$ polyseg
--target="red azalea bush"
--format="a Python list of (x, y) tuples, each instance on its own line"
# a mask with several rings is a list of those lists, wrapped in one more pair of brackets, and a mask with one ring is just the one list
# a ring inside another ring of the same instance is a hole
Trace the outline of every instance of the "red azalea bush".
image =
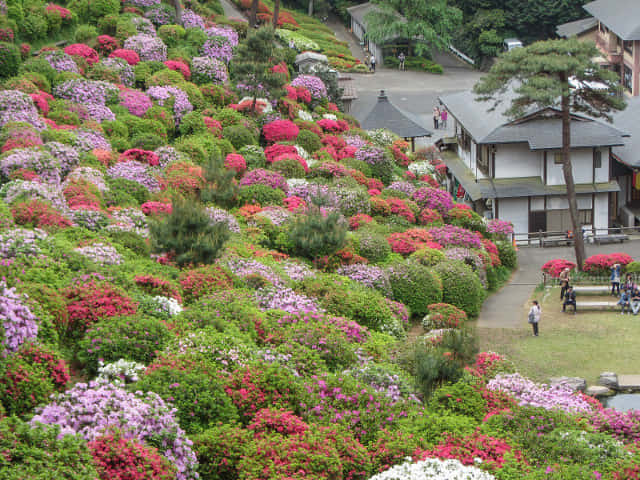
[(8, 27), (4, 28), (0, 28), (0, 41), (11, 43), (13, 42), (14, 38), (14, 33), (12, 29)]
[(99, 211), (100, 207), (99, 190), (91, 183), (82, 179), (71, 179), (67, 184), (63, 190), (63, 194), (69, 207), (73, 210), (82, 209)]
[(134, 277), (134, 282), (146, 293), (150, 295), (158, 295), (176, 299), (181, 304), (182, 300), (178, 287), (167, 280), (148, 274), (146, 275), (138, 275)]
[(481, 352), (477, 354), (474, 366), (466, 367), (467, 371), (471, 372), (473, 375), (487, 379), (491, 379), (498, 373), (512, 373), (515, 371), (515, 367), (512, 362), (508, 360), (505, 356), (495, 352)]
[(294, 212), (305, 211), (307, 207), (306, 202), (302, 198), (295, 196), (292, 196), (284, 198), (283, 202), (285, 206), (289, 211)]
[(242, 175), (246, 171), (247, 167), (246, 161), (242, 155), (238, 154), (231, 153), (226, 156), (224, 164), (225, 168), (236, 171), (237, 175)]
[(266, 161), (269, 163), (274, 163), (275, 159), (285, 154), (293, 154), (297, 155), (298, 153), (297, 149), (292, 145), (275, 144), (265, 148), (264, 153), (265, 153)]
[(101, 480), (171, 480), (176, 478), (176, 467), (166, 458), (158, 453), (156, 448), (143, 445), (132, 439), (126, 439), (118, 434), (109, 433), (87, 443), (93, 457), (93, 462)]
[(102, 54), (106, 56), (110, 55), (114, 51), (118, 48), (118, 41), (114, 37), (107, 35), (101, 35), (97, 37), (97, 44), (96, 49)]
[(560, 274), (565, 268), (574, 269), (576, 266), (576, 264), (570, 261), (563, 259), (555, 259), (547, 262), (542, 266), (541, 270), (549, 275), (554, 278), (558, 278)]
[(10, 209), (16, 223), (20, 225), (30, 226), (36, 228), (42, 228), (46, 230), (54, 230), (59, 228), (63, 229), (72, 226), (72, 222), (61, 214), (48, 204), (41, 200), (34, 199), (27, 202), (19, 203), (15, 205)]
[(210, 133), (218, 137), (221, 137), (223, 128), (221, 123), (217, 120), (212, 118), (213, 117), (204, 116), (203, 119), (206, 126)]
[(392, 214), (398, 215), (404, 218), (411, 223), (415, 223), (415, 216), (411, 210), (402, 199), (394, 198), (387, 198), (386, 201), (390, 208)]
[(16, 353), (14, 357), (16, 359), (22, 360), (31, 365), (36, 364), (44, 368), (47, 373), (48, 378), (52, 380), (55, 387), (58, 391), (64, 391), (70, 378), (68, 366), (63, 358), (58, 354), (52, 350), (42, 345), (31, 343), (24, 343)]
[(494, 471), (504, 466), (505, 460), (505, 454), (512, 452), (517, 460), (522, 460), (521, 453), (513, 448), (510, 444), (503, 440), (477, 433), (463, 437), (448, 436), (445, 440), (432, 449), (423, 453), (419, 459), (423, 460), (427, 458), (454, 459), (458, 460), (464, 465), (475, 465), (477, 458), (482, 461), (483, 469), (490, 471)]
[(141, 209), (144, 214), (148, 216), (152, 215), (163, 214), (170, 214), (172, 211), (172, 203), (166, 203), (154, 201), (149, 201), (151, 202), (146, 202), (141, 205)]
[(119, 157), (118, 160), (119, 162), (132, 161), (136, 161), (144, 163), (150, 166), (159, 166), (159, 159), (158, 155), (151, 151), (136, 148), (125, 150)]
[(63, 289), (62, 294), (66, 301), (67, 305), (68, 321), (67, 325), (59, 325), (60, 330), (70, 334), (81, 333), (98, 320), (107, 317), (132, 315), (136, 313), (138, 304), (130, 299), (126, 294), (117, 287), (107, 282), (92, 279), (88, 281), (79, 281), (71, 286)]
[(276, 120), (263, 126), (263, 134), (265, 139), (270, 143), (281, 141), (292, 141), (296, 139), (299, 133), (299, 127), (289, 120)]
[(369, 200), (371, 211), (373, 215), (387, 216), (391, 214), (391, 208), (385, 199), (381, 198), (377, 196), (372, 196)]
[(75, 56), (79, 56), (85, 59), (89, 65), (93, 65), (99, 61), (99, 57), (97, 52), (92, 48), (85, 44), (78, 43), (76, 44), (72, 44), (65, 47), (64, 52), (68, 55)]
[(135, 51), (127, 49), (115, 49), (109, 56), (109, 58), (120, 58), (126, 61), (129, 65), (136, 66), (140, 61), (140, 57)]
[(173, 60), (168, 60), (163, 63), (168, 69), (180, 72), (185, 80), (189, 80), (191, 74), (190, 69), (188, 65), (181, 61)]
[(492, 267), (495, 267), (501, 265), (501, 262), (498, 249), (494, 242), (488, 239), (484, 238), (481, 241), (483, 246), (485, 250), (488, 254), (490, 258)]
[(72, 17), (71, 11), (69, 9), (53, 4), (49, 4), (46, 8), (46, 12), (50, 14), (54, 12), (58, 14), (61, 19), (66, 20), (71, 19)]
[(423, 326), (428, 326), (429, 330), (448, 328), (460, 328), (465, 324), (468, 318), (466, 313), (462, 310), (452, 305), (445, 303), (428, 304), (428, 314), (423, 321)]
[(343, 120), (335, 120), (323, 118), (323, 119), (317, 121), (316, 123), (324, 130), (333, 133), (341, 133), (349, 130), (349, 126), (347, 122)]
[(43, 115), (47, 115), (49, 112), (49, 106), (48, 102), (54, 100), (54, 97), (46, 92), (40, 91), (41, 92), (29, 94), (38, 109)]
[(419, 214), (418, 218), (418, 222), (422, 225), (442, 225), (444, 222), (443, 216), (437, 210), (429, 208), (424, 208)]
[(304, 168), (305, 173), (309, 173), (309, 168), (305, 159), (301, 156), (296, 153), (285, 153), (275, 158), (273, 162), (274, 166), (277, 162), (289, 160), (294, 160), (300, 164)]
[(181, 273), (179, 281), (184, 293), (186, 301), (196, 300), (204, 295), (220, 290), (232, 289), (233, 283), (231, 276), (221, 267), (216, 265), (209, 265), (185, 271)]
[(284, 435), (292, 435), (305, 433), (310, 428), (308, 424), (290, 411), (279, 409), (274, 409), (266, 408), (257, 412), (247, 427), (257, 435), (276, 433)]
[(262, 211), (262, 207), (260, 205), (254, 204), (245, 204), (245, 205), (240, 208), (239, 207), (238, 214), (240, 215), (246, 219), (250, 218), (256, 214)]
[(439, 250), (443, 249), (441, 245), (432, 241), (432, 237), (426, 230), (418, 228), (414, 228), (403, 232), (398, 232), (390, 234), (387, 238), (393, 252), (402, 254), (403, 255), (408, 255), (418, 250), (425, 248), (430, 248)]
[(278, 73), (286, 75), (288, 81), (289, 77), (289, 71), (286, 62), (282, 61), (281, 62), (275, 65), (271, 68), (271, 72), (276, 73)]
[(595, 275), (608, 273), (611, 267), (616, 264), (619, 264), (623, 267), (632, 262), (633, 258), (625, 253), (614, 253), (610, 254), (597, 254), (590, 257), (585, 260), (583, 270)]
[(411, 434), (401, 431), (392, 431), (385, 428), (379, 431), (375, 442), (371, 443), (368, 448), (372, 463), (374, 472), (382, 472), (387, 470), (393, 466), (404, 462), (404, 458), (416, 455), (420, 452), (419, 447), (421, 442)]
[(349, 219), (349, 225), (351, 230), (357, 230), (363, 225), (370, 223), (373, 219), (372, 217), (366, 214), (359, 213), (353, 216)]
[(164, 172), (165, 176), (161, 183), (162, 188), (172, 188), (185, 195), (192, 195), (197, 193), (202, 187), (204, 181), (202, 168), (187, 162), (181, 161), (170, 163)]

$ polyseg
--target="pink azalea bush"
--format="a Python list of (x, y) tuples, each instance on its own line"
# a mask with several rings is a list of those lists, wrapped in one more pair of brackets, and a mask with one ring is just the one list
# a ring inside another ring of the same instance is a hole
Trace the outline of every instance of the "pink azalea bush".
[(549, 275), (554, 278), (558, 278), (561, 272), (566, 268), (572, 270), (576, 267), (576, 263), (563, 259), (554, 259), (547, 262), (542, 266), (541, 270)]
[(263, 134), (266, 140), (270, 143), (281, 141), (292, 141), (296, 139), (299, 133), (299, 127), (289, 120), (276, 120), (263, 126)]
[(619, 264), (623, 267), (632, 262), (633, 258), (625, 253), (613, 253), (611, 254), (599, 254), (593, 255), (585, 260), (584, 267), (583, 266), (584, 271), (594, 274), (601, 274), (608, 273), (609, 269), (615, 264)]

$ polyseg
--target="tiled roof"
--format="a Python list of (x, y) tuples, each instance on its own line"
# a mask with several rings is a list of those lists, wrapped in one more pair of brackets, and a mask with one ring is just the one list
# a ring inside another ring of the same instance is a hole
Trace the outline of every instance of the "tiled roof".
[(640, 40), (640, 2), (637, 0), (597, 0), (583, 6), (584, 9), (624, 40)]
[(424, 128), (409, 118), (390, 102), (384, 91), (381, 91), (376, 104), (371, 112), (361, 124), (363, 129), (370, 130), (385, 128), (404, 138), (431, 136), (432, 132)]

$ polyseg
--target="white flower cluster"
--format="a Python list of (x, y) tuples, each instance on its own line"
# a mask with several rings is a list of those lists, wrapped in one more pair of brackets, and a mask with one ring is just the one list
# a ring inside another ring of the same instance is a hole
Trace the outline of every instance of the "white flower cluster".
[(114, 383), (120, 382), (129, 383), (136, 382), (139, 378), (139, 374), (143, 372), (146, 368), (143, 364), (134, 361), (130, 361), (123, 359), (118, 360), (118, 361), (107, 364), (105, 364), (100, 360), (98, 370), (99, 374), (97, 378), (98, 381), (103, 380)]
[(300, 109), (298, 112), (298, 118), (304, 121), (313, 121), (313, 117), (312, 114), (304, 110)]
[(157, 311), (166, 313), (171, 316), (175, 316), (182, 312), (183, 308), (180, 304), (176, 299), (162, 296), (154, 296), (153, 298), (157, 305), (158, 306)]
[(312, 157), (311, 156), (302, 146), (298, 145), (294, 145), (299, 155), (306, 160), (308, 160)]
[(444, 460), (429, 458), (412, 464), (409, 457), (406, 463), (397, 465), (386, 471), (373, 476), (368, 480), (423, 480), (427, 479), (450, 480), (495, 480), (494, 476), (477, 468), (463, 465), (457, 460), (448, 459)]
[(371, 139), (378, 145), (382, 147), (388, 146), (392, 144), (399, 137), (392, 132), (388, 130), (384, 129), (378, 129), (374, 130), (367, 131), (367, 132)]
[(427, 161), (421, 161), (419, 162), (414, 162), (409, 165), (408, 168), (412, 173), (418, 177), (428, 174), (432, 174), (434, 171), (434, 167)]
[(326, 119), (332, 120), (336, 121), (337, 120), (337, 116), (335, 114), (331, 114), (328, 113), (324, 114), (323, 113), (323, 118)]

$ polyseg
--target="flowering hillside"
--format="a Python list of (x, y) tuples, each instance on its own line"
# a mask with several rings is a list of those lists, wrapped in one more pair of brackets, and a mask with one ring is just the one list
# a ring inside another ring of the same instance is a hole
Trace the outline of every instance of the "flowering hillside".
[[(485, 297), (516, 267), (509, 223), (484, 220), (441, 187), (444, 169), (434, 148), (411, 153), (406, 142), (387, 131), (363, 131), (355, 120), (341, 112), (336, 78), (330, 71), (298, 76), (292, 61), (303, 46), (266, 26), (249, 32), (244, 22), (223, 17), (219, 3), (189, 0), (179, 16), (174, 4), (151, 0), (71, 0), (64, 5), (0, 0), (0, 426), (0, 479), (202, 480), (504, 478), (637, 478), (637, 416), (617, 413), (566, 389), (537, 386), (514, 373), (513, 366), (498, 354), (476, 354), (468, 319), (476, 316)], [(304, 25), (301, 14), (283, 15), (283, 29), (293, 32)], [(422, 321), (424, 336), (407, 335)]]

